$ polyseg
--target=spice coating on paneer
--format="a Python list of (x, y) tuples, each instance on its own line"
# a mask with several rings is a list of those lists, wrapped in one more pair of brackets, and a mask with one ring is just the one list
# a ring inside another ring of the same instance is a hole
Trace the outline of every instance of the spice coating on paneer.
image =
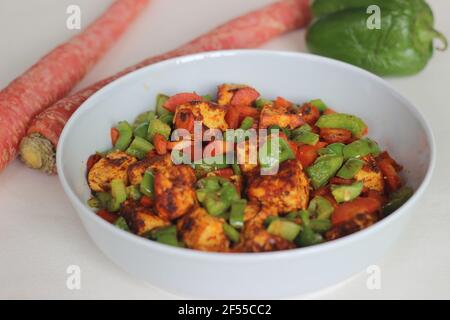
[(166, 155), (162, 156), (156, 155), (151, 158), (147, 158), (136, 162), (130, 165), (127, 171), (129, 183), (132, 185), (137, 185), (141, 183), (144, 174), (147, 169), (151, 169), (155, 172), (165, 169), (173, 165), (170, 155)]
[(228, 125), (225, 120), (226, 110), (223, 106), (213, 103), (204, 101), (196, 101), (183, 104), (177, 107), (174, 118), (174, 122), (178, 124), (178, 117), (182, 117), (188, 111), (194, 115), (194, 121), (202, 121), (203, 125), (211, 129), (219, 129), (223, 131), (228, 130)]
[(137, 201), (127, 200), (122, 206), (120, 211), (120, 215), (126, 220), (128, 226), (133, 233), (140, 235), (144, 235), (154, 229), (170, 225), (169, 221), (158, 216), (152, 210), (141, 205)]
[(265, 175), (256, 176), (250, 179), (247, 191), (248, 198), (252, 201), (259, 201), (263, 207), (273, 212), (280, 213), (286, 213), (297, 210), (306, 209), (309, 199), (309, 182), (298, 160), (289, 160), (280, 164), (278, 172), (274, 175)]
[(266, 105), (262, 109), (259, 120), (259, 124), (260, 128), (267, 128), (274, 125), (278, 126), (282, 128), (288, 128), (293, 129), (305, 123), (304, 122), (299, 114), (289, 113), (286, 109), (282, 108), (277, 108), (271, 105)]
[(160, 216), (168, 219), (173, 220), (182, 216), (188, 212), (196, 203), (196, 196), (194, 186), (196, 179), (194, 171), (190, 166), (184, 165), (178, 165), (162, 170), (156, 172), (154, 182), (156, 210)]
[(358, 181), (362, 181), (365, 188), (376, 191), (380, 192), (384, 192), (384, 181), (382, 173), (378, 167), (375, 160), (372, 156), (367, 156), (362, 159), (367, 163), (356, 173), (354, 178)]
[(97, 192), (102, 192), (110, 190), (110, 184), (113, 179), (118, 179), (122, 180), (126, 183), (128, 182), (127, 171), (129, 166), (137, 161), (136, 158), (133, 157), (124, 152), (119, 151), (115, 151), (110, 153), (101, 159), (92, 166), (88, 173), (88, 183), (91, 190)]
[(265, 210), (255, 213), (258, 208), (259, 207), (253, 203), (249, 209), (246, 208), (246, 214), (247, 218), (245, 221), (244, 228), (242, 234), (242, 238), (236, 249), (240, 251), (249, 252), (264, 252), (292, 249), (296, 247), (293, 242), (284, 239), (279, 236), (269, 233), (264, 226), (264, 221), (270, 216), (274, 215), (272, 212)]
[(230, 243), (223, 230), (224, 220), (210, 215), (208, 213), (204, 208), (197, 207), (180, 219), (177, 223), (177, 229), (181, 238), (188, 247), (194, 249), (205, 251), (222, 252), (228, 251)]

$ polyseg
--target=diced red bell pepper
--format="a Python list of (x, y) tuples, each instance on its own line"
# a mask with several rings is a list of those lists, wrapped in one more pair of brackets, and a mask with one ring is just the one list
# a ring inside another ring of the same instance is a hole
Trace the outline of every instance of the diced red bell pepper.
[(337, 225), (344, 222), (348, 221), (352, 219), (359, 214), (374, 214), (381, 209), (381, 203), (377, 200), (373, 198), (363, 198), (359, 197), (349, 202), (345, 202), (337, 206), (331, 217), (331, 221), (333, 225)]
[(249, 87), (245, 87), (237, 90), (234, 94), (232, 98), (230, 103), (231, 105), (240, 106), (251, 106), (252, 103), (257, 100), (260, 95), (258, 91), (257, 91), (253, 88)]
[(202, 101), (203, 99), (202, 97), (195, 93), (179, 93), (172, 96), (164, 103), (163, 107), (169, 111), (171, 112), (175, 112), (177, 106), (190, 102), (197, 101)]
[(97, 215), (106, 221), (112, 224), (116, 222), (115, 221), (120, 217), (117, 214), (110, 212), (104, 209), (101, 209), (96, 212)]
[(118, 129), (114, 127), (113, 128), (112, 127), (110, 131), (111, 141), (113, 146), (115, 145), (120, 135), (120, 133)]
[(314, 125), (316, 123), (320, 116), (320, 111), (315, 106), (310, 103), (305, 103), (300, 109), (300, 113), (304, 121), (310, 125)]

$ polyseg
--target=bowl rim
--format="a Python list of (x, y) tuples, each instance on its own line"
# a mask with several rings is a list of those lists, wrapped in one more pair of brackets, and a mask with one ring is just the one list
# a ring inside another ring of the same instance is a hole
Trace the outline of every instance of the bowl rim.
[[(78, 215), (83, 215), (101, 228), (105, 228), (115, 236), (139, 246), (144, 246), (151, 250), (164, 254), (200, 260), (210, 260), (243, 263), (248, 261), (255, 262), (286, 258), (291, 259), (329, 251), (363, 239), (379, 231), (405, 214), (423, 195), (431, 180), (436, 162), (436, 148), (435, 137), (429, 124), (417, 107), (407, 98), (401, 94), (391, 85), (380, 77), (356, 66), (340, 61), (307, 53), (273, 50), (251, 49), (239, 49), (237, 50), (226, 50), (205, 52), (177, 57), (153, 64), (129, 73), (110, 83), (92, 95), (75, 111), (66, 124), (61, 134), (56, 151), (56, 161), (58, 177), (63, 188)], [(192, 61), (214, 59), (230, 56), (244, 56), (246, 55), (269, 56), (279, 58), (295, 58), (339, 66), (351, 72), (357, 73), (382, 86), (402, 102), (404, 106), (414, 115), (424, 129), (430, 150), (428, 167), (425, 176), (417, 189), (409, 200), (393, 213), (369, 227), (347, 236), (328, 242), (308, 247), (272, 252), (248, 253), (229, 253), (207, 252), (184, 248), (177, 248), (146, 239), (122, 230), (107, 222), (98, 216), (81, 201), (69, 185), (66, 179), (63, 168), (63, 150), (66, 138), (69, 134), (72, 127), (81, 115), (93, 108), (102, 97), (108, 92), (119, 88), (122, 84), (137, 78), (140, 74), (149, 72), (153, 69), (163, 68), (167, 65), (188, 63)]]

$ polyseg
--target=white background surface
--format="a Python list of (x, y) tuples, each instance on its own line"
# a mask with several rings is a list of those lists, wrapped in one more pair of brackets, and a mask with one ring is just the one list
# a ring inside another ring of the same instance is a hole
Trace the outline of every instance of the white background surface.
[[(91, 242), (64, 194), (56, 176), (50, 176), (28, 169), (17, 160), (0, 174), (0, 298), (62, 298), (66, 299), (99, 298), (165, 299), (178, 297), (143, 283), (131, 277), (107, 260)], [(414, 218), (405, 235), (379, 264), (381, 271), (381, 290), (368, 290), (366, 286), (368, 274), (363, 272), (336, 286), (307, 296), (290, 298), (314, 298), (333, 299), (450, 298), (450, 182), (450, 52), (438, 52), (425, 70), (414, 77), (387, 80), (415, 103), (433, 128), (437, 143), (437, 167), (430, 186), (422, 201), (414, 210)], [(119, 42), (83, 81), (78, 88), (98, 80), (142, 59), (169, 50), (186, 41), (233, 17), (270, 2), (270, 0), (154, 0)], [(111, 0), (43, 0), (39, 1), (17, 0), (0, 0), (0, 88), (5, 86), (49, 50), (75, 33), (65, 28), (66, 9), (69, 4), (79, 4), (82, 11), (82, 27), (88, 23), (110, 4)], [(264, 48), (305, 52), (304, 31), (297, 31), (268, 43)], [(450, 37), (450, 1), (429, 0), (436, 15), (437, 28)], [(82, 290), (69, 291), (66, 286), (66, 270), (69, 265), (79, 265), (82, 273)]]

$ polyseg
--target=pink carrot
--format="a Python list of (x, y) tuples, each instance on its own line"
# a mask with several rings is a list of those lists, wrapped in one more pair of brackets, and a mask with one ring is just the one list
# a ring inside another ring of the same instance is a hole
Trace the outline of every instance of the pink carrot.
[(21, 142), (21, 158), (30, 167), (51, 173), (55, 173), (55, 148), (64, 125), (76, 109), (90, 96), (109, 83), (126, 74), (138, 69), (163, 60), (183, 55), (207, 51), (241, 48), (251, 48), (256, 47), (279, 35), (298, 28), (306, 26), (310, 21), (311, 17), (309, 5), (309, 0), (284, 0), (272, 4), (234, 19), (224, 24), (180, 47), (167, 53), (147, 59), (122, 71), (113, 76), (98, 82), (68, 97), (61, 100), (37, 116), (28, 128), (27, 136)]
[(85, 30), (65, 43), (58, 46), (0, 92), (0, 170), (4, 168), (16, 155), (19, 147), (19, 143), (26, 133), (27, 126), (36, 115), (66, 95), (111, 46), (126, 29), (137, 15), (149, 1), (147, 0), (117, 0), (105, 13)]

